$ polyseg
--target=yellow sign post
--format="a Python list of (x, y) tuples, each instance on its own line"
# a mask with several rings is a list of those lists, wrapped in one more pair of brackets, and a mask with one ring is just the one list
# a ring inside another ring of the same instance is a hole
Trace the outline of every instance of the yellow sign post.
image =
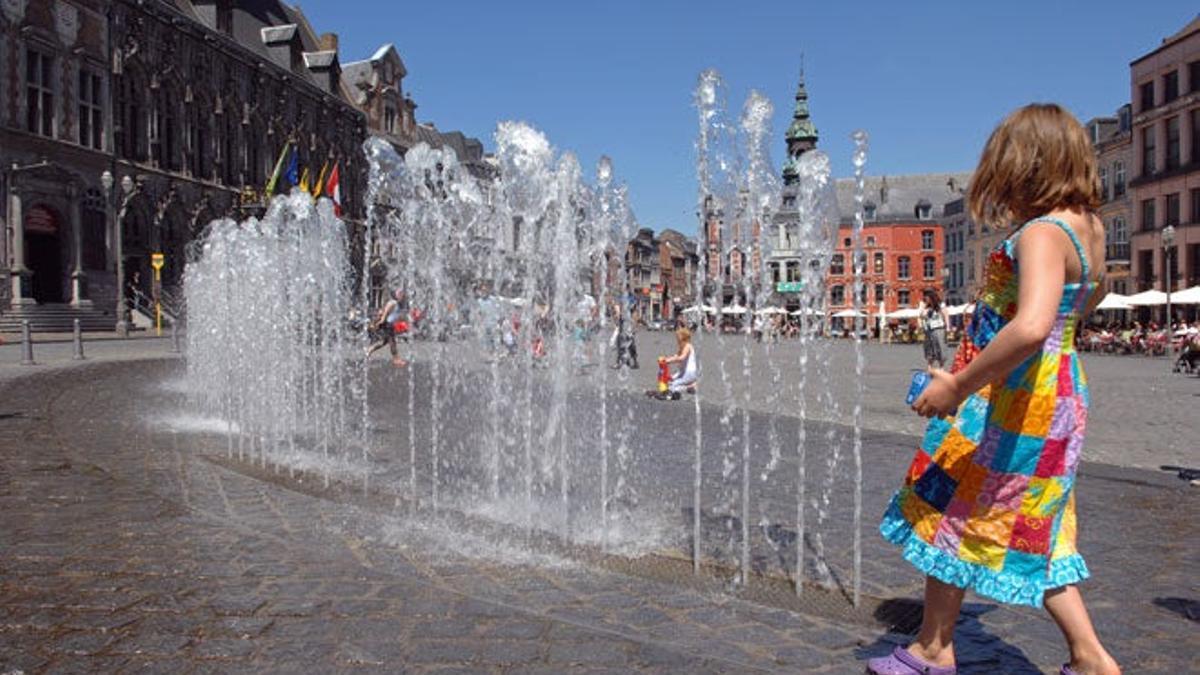
[(161, 308), (161, 303), (158, 290), (161, 283), (161, 270), (164, 265), (164, 255), (161, 253), (151, 253), (151, 265), (154, 270), (155, 294), (155, 310), (156, 336), (162, 336)]

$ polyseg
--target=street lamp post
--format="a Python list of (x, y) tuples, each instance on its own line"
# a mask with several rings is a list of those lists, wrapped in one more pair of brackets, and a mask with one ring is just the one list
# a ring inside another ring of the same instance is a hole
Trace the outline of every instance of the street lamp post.
[(105, 170), (101, 175), (101, 183), (104, 190), (106, 210), (106, 216), (113, 233), (113, 254), (115, 259), (116, 279), (116, 292), (115, 309), (116, 317), (115, 330), (119, 336), (124, 337), (128, 336), (128, 324), (126, 320), (126, 308), (123, 247), (123, 229), (114, 212), (114, 206), (113, 192), (115, 185), (114, 177), (111, 171)]
[(1171, 303), (1172, 271), (1171, 267), (1172, 251), (1171, 247), (1174, 241), (1175, 229), (1173, 225), (1168, 225), (1162, 229), (1162, 242), (1164, 253), (1164, 273), (1166, 300), (1166, 353), (1170, 358), (1173, 338), (1172, 313)]

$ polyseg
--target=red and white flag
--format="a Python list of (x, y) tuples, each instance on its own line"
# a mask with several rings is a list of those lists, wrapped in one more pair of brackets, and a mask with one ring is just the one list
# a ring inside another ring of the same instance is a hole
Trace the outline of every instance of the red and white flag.
[(324, 191), (326, 196), (333, 201), (335, 216), (342, 217), (342, 205), (339, 180), (339, 165), (335, 164), (327, 180)]

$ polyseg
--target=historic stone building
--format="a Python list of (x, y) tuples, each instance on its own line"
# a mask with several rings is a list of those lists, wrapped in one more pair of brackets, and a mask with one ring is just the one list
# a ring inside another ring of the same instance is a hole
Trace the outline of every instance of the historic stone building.
[(213, 218), (261, 213), (265, 207), (263, 191), (283, 147), (291, 139), (298, 151), (300, 166), (316, 174), (325, 163), (338, 164), (344, 213), (357, 233), (364, 211), (365, 169), (360, 147), (367, 134), (365, 118), (353, 105), (341, 75), (336, 35), (317, 35), (299, 10), (276, 0), (6, 0), (0, 4), (0, 166), (4, 166), (2, 218), (6, 235), (0, 243), (0, 271), (6, 282), (0, 291), (0, 313), (39, 316), (35, 308), (68, 303), (78, 315), (111, 328), (115, 321), (118, 256), (122, 259), (127, 285), (151, 294), (150, 253), (164, 253), (163, 288), (167, 297), (180, 281), (187, 246)]
[(1110, 291), (1120, 294), (1129, 294), (1132, 287), (1130, 283), (1130, 231), (1133, 220), (1133, 203), (1128, 186), (1129, 171), (1132, 165), (1132, 114), (1130, 104), (1124, 104), (1114, 116), (1094, 118), (1084, 125), (1095, 148), (1097, 160), (1102, 202), (1098, 214), (1105, 226), (1106, 240), (1106, 280)]
[(1132, 142), (1132, 176), (1130, 182), (1135, 225), (1131, 240), (1131, 293), (1153, 289), (1166, 290), (1168, 277), (1173, 289), (1200, 285), (1200, 19), (1200, 15), (1156, 48), (1131, 62)]

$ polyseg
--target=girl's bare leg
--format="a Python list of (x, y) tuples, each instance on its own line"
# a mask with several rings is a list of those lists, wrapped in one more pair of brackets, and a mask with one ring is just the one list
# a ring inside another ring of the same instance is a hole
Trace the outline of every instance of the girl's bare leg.
[(954, 628), (958, 618), (965, 593), (963, 589), (942, 582), (932, 577), (926, 577), (924, 608), (921, 627), (916, 639), (908, 648), (912, 654), (925, 661), (938, 666), (951, 666), (955, 664), (953, 641)]
[(1044, 596), (1044, 606), (1062, 632), (1070, 650), (1070, 668), (1081, 675), (1118, 675), (1121, 671), (1118, 665), (1101, 644), (1090, 619), (1078, 588), (1073, 585), (1063, 587), (1047, 591)]

